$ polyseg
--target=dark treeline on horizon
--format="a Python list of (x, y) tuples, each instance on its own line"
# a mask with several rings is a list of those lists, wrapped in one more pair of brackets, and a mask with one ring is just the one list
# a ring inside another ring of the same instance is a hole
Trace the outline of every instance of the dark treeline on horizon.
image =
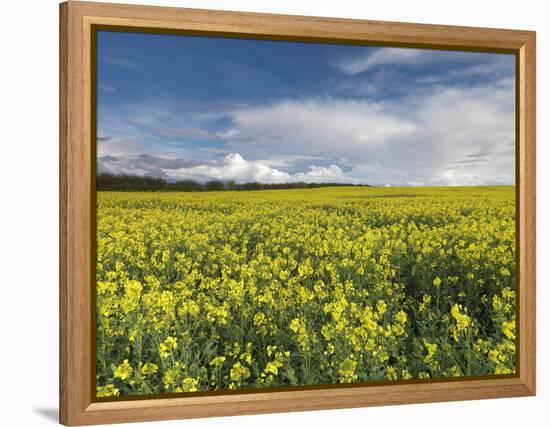
[(162, 178), (119, 174), (101, 173), (96, 176), (96, 191), (145, 191), (188, 192), (221, 191), (241, 191), (264, 190), (316, 188), (339, 186), (370, 186), (365, 184), (327, 183), (307, 183), (303, 182), (274, 184), (251, 182), (239, 184), (234, 181), (226, 181), (214, 180), (203, 183), (198, 182), (194, 180), (183, 180), (174, 182), (170, 182)]

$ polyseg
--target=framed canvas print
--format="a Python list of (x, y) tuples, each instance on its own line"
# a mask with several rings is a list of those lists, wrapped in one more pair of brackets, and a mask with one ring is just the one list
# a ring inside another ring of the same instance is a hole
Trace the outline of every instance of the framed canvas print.
[(60, 249), (60, 422), (74, 425), (535, 395), (535, 33), (520, 31), (77, 2), (60, 5), (61, 40), (60, 49)]

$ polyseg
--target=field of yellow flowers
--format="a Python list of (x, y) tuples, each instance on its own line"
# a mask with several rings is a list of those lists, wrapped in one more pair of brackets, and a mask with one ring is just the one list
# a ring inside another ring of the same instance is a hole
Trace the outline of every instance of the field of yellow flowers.
[(514, 187), (412, 188), (333, 187), (320, 189), (193, 193), (97, 193), (97, 315), (96, 364), (98, 397), (301, 385), (380, 381), (512, 373), (515, 369), (515, 211)]

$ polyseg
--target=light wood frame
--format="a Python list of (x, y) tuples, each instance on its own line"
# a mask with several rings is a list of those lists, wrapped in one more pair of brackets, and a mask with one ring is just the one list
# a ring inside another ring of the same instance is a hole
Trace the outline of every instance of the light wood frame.
[[(509, 30), (263, 14), (69, 1), (60, 5), (60, 422), (66, 425), (78, 425), (291, 411), (521, 396), (535, 395), (535, 62), (535, 32)], [(93, 112), (91, 108), (92, 84), (91, 58), (92, 28), (96, 25), (111, 25), (239, 37), (284, 39), (434, 48), (510, 52), (516, 55), (516, 129), (517, 247), (517, 273), (518, 371), (515, 375), (466, 381), (435, 381), (308, 390), (257, 392), (238, 394), (199, 396), (106, 402), (95, 402), (92, 394), (93, 368), (91, 360), (92, 343), (93, 259), (92, 223), (94, 219), (92, 190), (95, 177), (91, 125)]]

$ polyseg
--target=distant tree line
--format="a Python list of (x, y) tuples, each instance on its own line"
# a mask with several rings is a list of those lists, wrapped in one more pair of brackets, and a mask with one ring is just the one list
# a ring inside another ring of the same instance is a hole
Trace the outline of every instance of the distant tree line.
[(96, 189), (99, 191), (140, 191), (193, 192), (216, 191), (240, 191), (263, 190), (289, 189), (315, 188), (337, 186), (369, 186), (367, 185), (338, 183), (308, 183), (302, 182), (274, 184), (254, 182), (242, 183), (237, 183), (233, 180), (227, 181), (214, 180), (203, 183), (193, 180), (184, 180), (171, 182), (163, 178), (120, 174), (101, 173), (96, 176)]

